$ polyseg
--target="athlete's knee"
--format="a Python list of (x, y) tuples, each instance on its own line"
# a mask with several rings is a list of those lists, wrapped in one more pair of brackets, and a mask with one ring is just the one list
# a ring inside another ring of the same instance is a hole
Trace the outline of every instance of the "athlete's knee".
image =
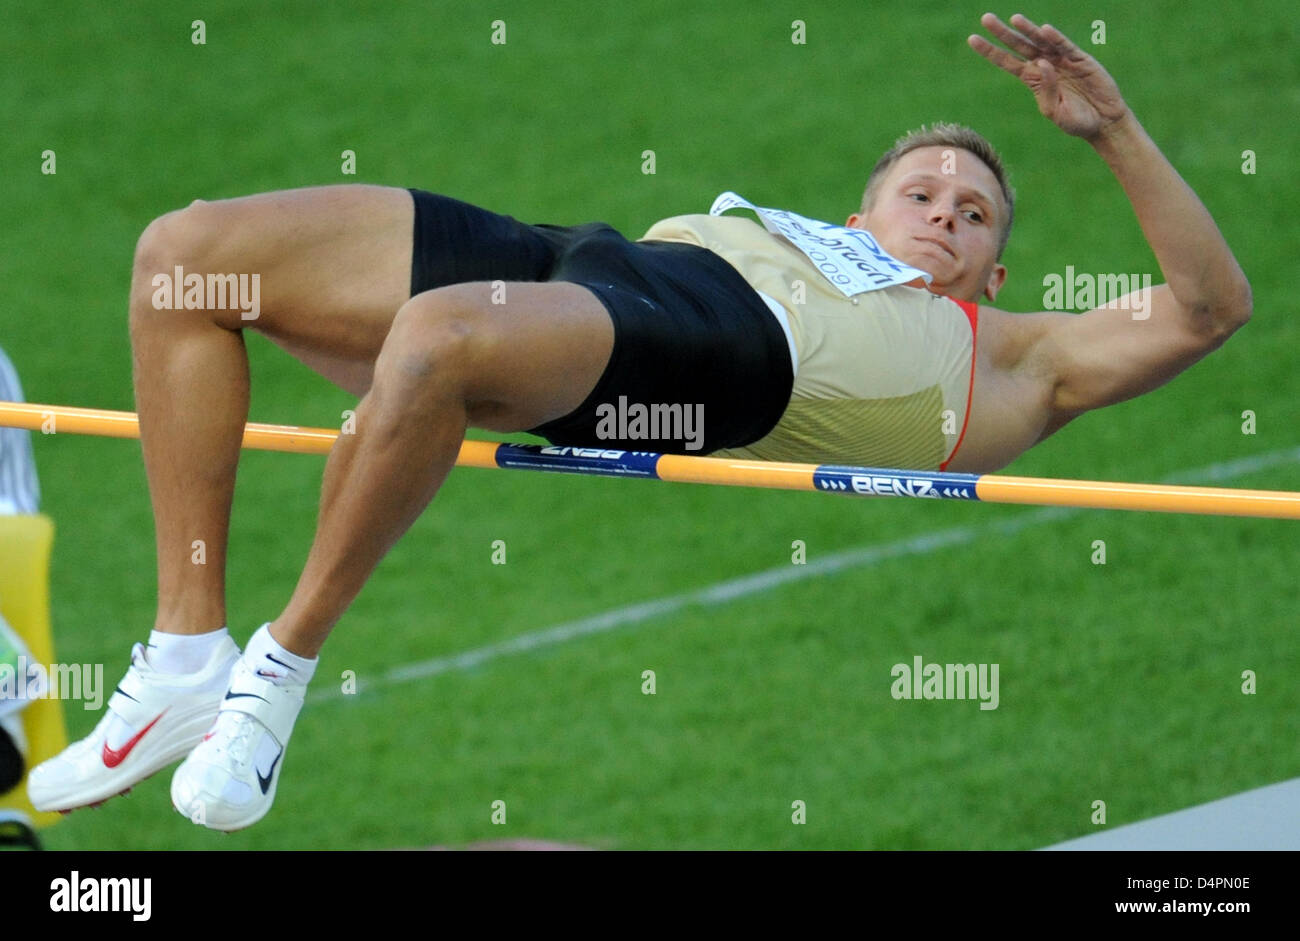
[(171, 302), (173, 292), (183, 299), (184, 283), (172, 284), (177, 275), (176, 268), (198, 272), (203, 270), (203, 255), (210, 237), (204, 231), (204, 222), (195, 204), (186, 208), (173, 211), (154, 219), (144, 230), (137, 242), (133, 262), (131, 308), (133, 328), (147, 321), (151, 311), (165, 307), (159, 301), (161, 289), (168, 289), (163, 301)]
[[(226, 311), (239, 307), (242, 285), (252, 285), (252, 273), (241, 271), (231, 251), (239, 222), (216, 204), (196, 199), (190, 205), (155, 218), (143, 231), (137, 242), (133, 264), (130, 311), (132, 331), (138, 330), (160, 322), (159, 313), (167, 315), (165, 323), (174, 324), (188, 312), (205, 320), (214, 320), (211, 306)], [(196, 276), (202, 281), (201, 302), (197, 303), (191, 294), (194, 286), (186, 281), (188, 276)], [(217, 319), (231, 319), (223, 312)]]
[(135, 272), (151, 278), (155, 274), (164, 273), (170, 275), (176, 264), (199, 264), (205, 261), (220, 235), (212, 205), (201, 200), (196, 200), (187, 207), (167, 213), (154, 219), (144, 230), (137, 242), (134, 259)]
[(430, 394), (462, 394), (485, 354), (487, 342), (485, 313), (474, 285), (455, 285), (419, 294), (407, 301), (398, 311), (376, 364), (376, 384), (408, 386)]

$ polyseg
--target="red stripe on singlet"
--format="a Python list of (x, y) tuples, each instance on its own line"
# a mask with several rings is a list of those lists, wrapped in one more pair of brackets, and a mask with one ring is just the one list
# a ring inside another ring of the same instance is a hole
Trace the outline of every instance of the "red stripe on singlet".
[(949, 297), (947, 297), (962, 309), (968, 319), (972, 332), (972, 346), (970, 376), (967, 402), (963, 424), (957, 443), (948, 459), (940, 465), (940, 470), (946, 471), (949, 465), (958, 452), (964, 439), (968, 424), (973, 393), (973, 387), (975, 372), (976, 353), (978, 338), (978, 304)]

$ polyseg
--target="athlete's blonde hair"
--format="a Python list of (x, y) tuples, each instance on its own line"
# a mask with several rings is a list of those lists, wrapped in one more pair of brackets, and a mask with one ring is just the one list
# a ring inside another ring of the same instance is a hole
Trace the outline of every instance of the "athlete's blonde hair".
[(981, 135), (969, 127), (947, 122), (938, 122), (928, 129), (924, 125), (903, 135), (877, 161), (868, 178), (862, 201), (862, 212), (866, 212), (873, 206), (881, 182), (895, 162), (907, 153), (923, 147), (938, 146), (961, 148), (975, 155), (989, 168), (999, 183), (1006, 206), (1006, 217), (1001, 227), (997, 255), (999, 260), (1008, 241), (1014, 215), (1014, 192), (1007, 182), (1007, 175), (1000, 157), (990, 143)]

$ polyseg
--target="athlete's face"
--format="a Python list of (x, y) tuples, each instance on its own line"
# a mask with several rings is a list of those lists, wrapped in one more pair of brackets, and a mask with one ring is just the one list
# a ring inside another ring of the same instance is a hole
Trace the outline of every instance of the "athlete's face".
[(991, 170), (975, 155), (961, 148), (933, 146), (914, 149), (896, 161), (880, 182), (873, 204), (865, 213), (850, 215), (847, 225), (870, 231), (881, 246), (893, 256), (934, 276), (929, 290), (965, 300), (993, 299), (1005, 279), (1006, 269), (996, 261), (999, 236), (1006, 212), (999, 184)]

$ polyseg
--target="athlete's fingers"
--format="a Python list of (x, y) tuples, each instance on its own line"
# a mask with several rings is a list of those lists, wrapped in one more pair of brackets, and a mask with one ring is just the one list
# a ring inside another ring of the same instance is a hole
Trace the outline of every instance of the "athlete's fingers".
[(1018, 59), (1010, 53), (994, 45), (979, 35), (972, 34), (968, 38), (968, 44), (978, 53), (998, 67), (1019, 79), (1025, 64), (1024, 60)]
[(1028, 59), (1032, 59), (1041, 55), (1041, 50), (1028, 40), (1020, 33), (1010, 27), (994, 14), (986, 13), (981, 18), (981, 24), (1003, 43), (1016, 52)]
[(1044, 24), (1042, 31), (1044, 37), (1050, 44), (1051, 52), (1063, 62), (1070, 63), (1078, 63), (1092, 58), (1089, 54), (1081, 49), (1062, 33), (1051, 25)]
[(1053, 49), (1054, 45), (1044, 34), (1042, 29), (1027, 18), (1021, 14), (1014, 14), (1011, 18), (1011, 24), (1033, 44), (1038, 51), (1034, 53), (1034, 57), (1041, 56), (1046, 52)]

